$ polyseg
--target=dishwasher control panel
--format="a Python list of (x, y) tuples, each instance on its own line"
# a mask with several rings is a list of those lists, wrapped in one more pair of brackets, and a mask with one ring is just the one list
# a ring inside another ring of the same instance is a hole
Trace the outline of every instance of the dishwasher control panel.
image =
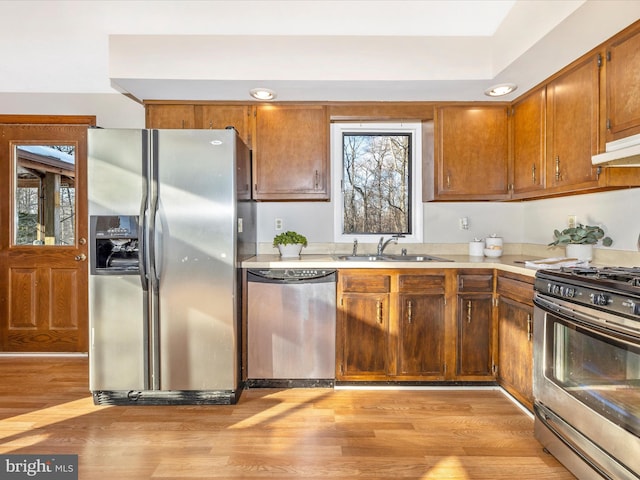
[(252, 269), (248, 270), (249, 278), (251, 281), (251, 277), (257, 277), (265, 279), (278, 280), (307, 280), (320, 279), (333, 276), (335, 277), (336, 269), (309, 268), (304, 269)]

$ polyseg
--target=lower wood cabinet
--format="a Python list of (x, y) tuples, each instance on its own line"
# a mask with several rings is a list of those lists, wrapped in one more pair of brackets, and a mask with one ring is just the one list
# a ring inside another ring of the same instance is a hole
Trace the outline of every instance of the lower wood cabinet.
[(493, 270), (482, 270), (477, 273), (458, 273), (457, 269), (417, 269), (413, 270), (359, 269), (347, 269), (339, 271), (336, 359), (336, 380), (341, 381), (494, 381), (494, 372), (496, 339), (493, 316)]
[(499, 358), (498, 380), (501, 386), (519, 401), (532, 411), (533, 405), (533, 380), (532, 376), (533, 352), (533, 284), (534, 278), (503, 272), (498, 272), (496, 290), (498, 298), (497, 316), (498, 326)]
[(495, 345), (493, 321), (493, 271), (460, 271), (458, 275), (457, 314), (457, 336), (456, 375), (457, 379), (476, 380), (485, 380), (494, 378), (494, 357)]

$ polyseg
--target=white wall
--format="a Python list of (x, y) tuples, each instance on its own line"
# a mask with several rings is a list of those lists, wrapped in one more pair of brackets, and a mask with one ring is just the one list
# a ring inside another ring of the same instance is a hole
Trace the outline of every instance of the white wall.
[(145, 128), (145, 111), (142, 105), (119, 93), (107, 94), (74, 94), (52, 93), (0, 93), (0, 114), (60, 115), (96, 115), (97, 126), (105, 128)]

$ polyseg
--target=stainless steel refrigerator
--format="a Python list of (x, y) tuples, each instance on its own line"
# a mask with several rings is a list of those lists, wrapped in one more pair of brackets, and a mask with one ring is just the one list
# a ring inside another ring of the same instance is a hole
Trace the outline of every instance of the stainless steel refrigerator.
[(215, 130), (169, 130), (89, 129), (88, 182), (90, 241), (89, 311), (90, 341), (90, 386), (95, 404), (228, 404), (236, 402), (241, 389), (240, 315), (241, 296), (240, 261), (256, 253), (255, 203), (250, 198), (250, 152), (233, 129)]

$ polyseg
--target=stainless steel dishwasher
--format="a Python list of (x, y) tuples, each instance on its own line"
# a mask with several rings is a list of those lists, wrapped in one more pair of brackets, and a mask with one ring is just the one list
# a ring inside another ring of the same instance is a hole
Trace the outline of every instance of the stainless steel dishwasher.
[(334, 382), (335, 374), (336, 292), (336, 271), (327, 269), (250, 269), (247, 273), (248, 288), (247, 357), (247, 386), (280, 386), (284, 380), (289, 386), (325, 386)]

